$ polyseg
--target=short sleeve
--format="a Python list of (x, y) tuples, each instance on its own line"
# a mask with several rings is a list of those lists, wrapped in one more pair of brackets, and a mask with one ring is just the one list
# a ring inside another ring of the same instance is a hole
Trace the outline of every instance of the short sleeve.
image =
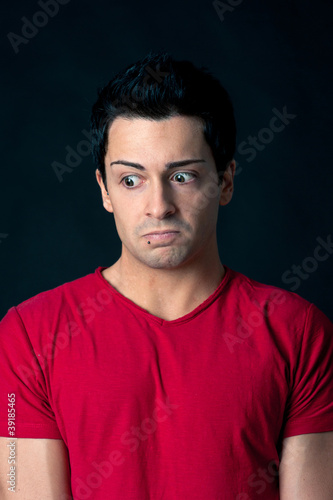
[[(61, 435), (56, 422), (55, 416), (50, 405), (47, 393), (47, 386), (44, 375), (34, 351), (30, 338), (16, 308), (12, 307), (0, 323), (0, 350), (1, 354), (0, 373), (0, 436), (6, 437), (29, 438), (46, 438), (61, 439)], [(10, 419), (12, 428), (14, 423), (15, 431), (8, 429), (8, 415), (16, 417)], [(14, 436), (9, 432), (16, 432)], [(13, 405), (13, 397), (15, 400)]]
[(293, 373), (293, 382), (286, 407), (285, 416), (285, 426), (283, 432), (283, 438), (295, 435), (333, 431), (333, 325), (326, 315), (313, 304), (309, 303), (299, 354)]

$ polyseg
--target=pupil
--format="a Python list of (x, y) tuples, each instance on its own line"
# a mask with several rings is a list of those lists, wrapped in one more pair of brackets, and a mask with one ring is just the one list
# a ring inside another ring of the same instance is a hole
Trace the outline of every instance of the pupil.
[(182, 178), (183, 180), (183, 176), (181, 174), (177, 174), (177, 177), (179, 181), (180, 179), (182, 183), (183, 182)]

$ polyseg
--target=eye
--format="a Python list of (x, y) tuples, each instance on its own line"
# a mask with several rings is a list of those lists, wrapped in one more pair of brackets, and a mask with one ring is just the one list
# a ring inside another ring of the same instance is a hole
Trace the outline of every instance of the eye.
[[(136, 187), (140, 184), (139, 180), (140, 180), (139, 176), (138, 176), (134, 174), (123, 177), (120, 182), (127, 188), (131, 189)], [(197, 177), (194, 173), (188, 172), (179, 172), (175, 174), (172, 178), (176, 179), (176, 183), (187, 183), (191, 178), (195, 178)], [(187, 178), (190, 177), (190, 179)]]
[(124, 187), (130, 188), (135, 187), (139, 184), (135, 184), (135, 180), (133, 179), (137, 178), (138, 180), (138, 176), (136, 175), (130, 175), (125, 177), (120, 181), (126, 186)]
[(192, 173), (188, 172), (178, 172), (173, 176), (177, 183), (185, 183), (186, 181), (186, 176), (196, 177), (196, 175)]

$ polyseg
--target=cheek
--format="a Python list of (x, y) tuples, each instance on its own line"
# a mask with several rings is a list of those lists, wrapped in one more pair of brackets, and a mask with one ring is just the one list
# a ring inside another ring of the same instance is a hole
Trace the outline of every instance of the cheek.
[(197, 221), (204, 221), (209, 224), (209, 221), (214, 222), (218, 212), (219, 202), (219, 193), (215, 190), (210, 189), (212, 188), (208, 188), (198, 193), (192, 194), (192, 196), (187, 199), (183, 201), (183, 206), (185, 207), (185, 211), (190, 215)]
[(126, 229), (127, 224), (129, 224), (130, 216), (131, 215), (126, 212), (126, 213), (122, 210), (117, 211), (117, 205), (113, 205), (113, 212), (115, 224), (115, 225), (120, 236)]
[(133, 203), (128, 203), (125, 210), (123, 203), (117, 211), (117, 206), (115, 206), (113, 214), (116, 227), (118, 234), (121, 240), (128, 240), (137, 235), (137, 228), (139, 225), (139, 210)]

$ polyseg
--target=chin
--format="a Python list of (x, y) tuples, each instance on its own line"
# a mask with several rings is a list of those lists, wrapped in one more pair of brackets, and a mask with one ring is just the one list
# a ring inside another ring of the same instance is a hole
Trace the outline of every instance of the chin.
[(151, 268), (156, 269), (175, 269), (183, 265), (188, 259), (190, 255), (182, 253), (178, 251), (176, 252), (172, 252), (168, 254), (160, 255), (157, 254), (153, 255), (148, 256), (150, 257), (145, 256), (144, 263)]

